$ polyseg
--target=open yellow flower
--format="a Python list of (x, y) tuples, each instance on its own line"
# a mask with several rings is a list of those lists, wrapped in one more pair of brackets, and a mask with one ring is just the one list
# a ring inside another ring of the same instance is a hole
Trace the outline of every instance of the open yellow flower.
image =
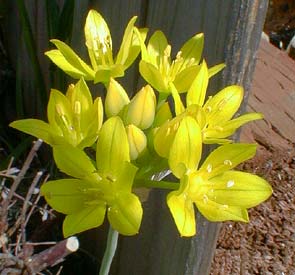
[(65, 237), (99, 226), (103, 223), (106, 212), (109, 221), (113, 229), (124, 235), (133, 235), (138, 233), (142, 217), (142, 209), (140, 201), (136, 195), (132, 193), (132, 185), (137, 168), (130, 163), (129, 148), (127, 137), (122, 120), (118, 117), (112, 117), (103, 124), (97, 144), (96, 157), (96, 166), (83, 151), (70, 145), (60, 145), (53, 148), (55, 162), (60, 170), (74, 178), (64, 179), (46, 182), (41, 188), (41, 192), (50, 206), (54, 209), (66, 215), (63, 225), (63, 231)]
[(94, 102), (86, 83), (83, 78), (78, 81), (76, 85), (70, 85), (65, 96), (60, 91), (52, 89), (47, 109), (47, 115), (49, 123), (36, 119), (28, 119), (18, 120), (11, 123), (10, 126), (14, 128), (43, 140), (43, 141), (52, 146), (63, 143), (68, 143), (74, 146), (82, 149), (92, 145), (96, 140), (103, 121), (103, 105), (100, 97), (96, 98)]
[[(201, 33), (195, 35), (187, 41), (184, 44), (178, 52), (174, 60), (171, 60), (171, 48), (163, 32), (157, 30), (151, 37), (146, 47), (142, 40), (141, 43), (141, 49), (142, 59), (139, 65), (139, 69), (142, 76), (146, 81), (158, 91), (165, 94), (171, 94), (173, 87), (179, 94), (187, 91), (200, 68), (199, 64), (201, 59), (204, 43), (204, 35)], [(224, 64), (220, 64), (209, 69), (209, 76), (212, 76), (224, 68)]]
[(193, 236), (196, 232), (195, 214), (193, 204), (197, 207), (201, 214), (211, 221), (217, 221), (234, 220), (248, 222), (248, 216), (247, 209), (255, 206), (267, 199), (271, 195), (272, 190), (269, 184), (263, 179), (255, 175), (243, 172), (230, 171), (235, 167), (242, 162), (254, 156), (256, 150), (256, 146), (251, 144), (229, 144), (221, 146), (212, 152), (198, 169), (200, 159), (202, 152), (202, 146), (201, 129), (195, 120), (190, 117), (185, 117), (181, 122), (172, 144), (169, 156), (169, 166), (173, 174), (180, 179), (180, 188), (168, 194), (167, 199), (167, 203), (171, 212), (179, 232), (183, 236)]
[(126, 69), (134, 62), (140, 51), (140, 44), (137, 36), (134, 33), (135, 28), (139, 34), (141, 39), (145, 40), (147, 29), (138, 29), (134, 26), (136, 19), (136, 17), (131, 18), (126, 28), (120, 48), (116, 58), (113, 57), (112, 41), (109, 29), (107, 24), (101, 15), (96, 10), (90, 10), (87, 16), (84, 30), (85, 34), (86, 45), (91, 63), (91, 66), (87, 65), (70, 47), (60, 40), (52, 39), (51, 42), (58, 48), (44, 53), (60, 68), (66, 73), (75, 78), (79, 78), (84, 77), (85, 80), (92, 80), (96, 83), (108, 83), (111, 77), (114, 78), (123, 76)]

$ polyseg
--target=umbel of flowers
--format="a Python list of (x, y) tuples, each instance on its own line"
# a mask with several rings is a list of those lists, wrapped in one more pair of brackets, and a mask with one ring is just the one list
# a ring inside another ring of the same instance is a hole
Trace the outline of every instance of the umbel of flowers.
[[(143, 211), (140, 199), (134, 190), (139, 187), (172, 189), (167, 197), (167, 203), (181, 237), (196, 235), (195, 208), (210, 221), (234, 220), (247, 222), (249, 220), (247, 210), (266, 200), (273, 193), (270, 185), (263, 179), (255, 175), (233, 170), (237, 165), (255, 156), (256, 144), (232, 143), (230, 136), (241, 126), (250, 121), (263, 118), (260, 113), (249, 113), (238, 117), (234, 117), (243, 99), (243, 88), (235, 85), (227, 87), (207, 99), (206, 92), (210, 77), (225, 67), (222, 63), (209, 69), (202, 55), (204, 41), (203, 34), (196, 34), (183, 45), (173, 60), (171, 58), (171, 48), (162, 32), (156, 31), (145, 45), (147, 30), (135, 27), (136, 16), (132, 18), (126, 28), (119, 51), (115, 57), (112, 48), (112, 40), (107, 24), (98, 12), (91, 10), (87, 17), (85, 27), (85, 44), (88, 50), (90, 65), (85, 62), (67, 45), (61, 41), (55, 39), (51, 41), (57, 48), (45, 53), (56, 65), (69, 75), (79, 81), (75, 84), (71, 84), (65, 94), (52, 88), (47, 110), (48, 122), (32, 119), (25, 119), (12, 122), (10, 126), (41, 139), (52, 147), (54, 159), (59, 169), (70, 177), (49, 181), (42, 186), (41, 191), (49, 205), (54, 209), (66, 215), (63, 225), (64, 236), (69, 236), (102, 225), (106, 215), (111, 227), (124, 235), (133, 235), (139, 232)], [(131, 99), (116, 78), (121, 77), (140, 54), (139, 71), (147, 83)], [(101, 82), (105, 87), (106, 93), (104, 103), (100, 97), (93, 99), (85, 81)], [(168, 170), (172, 172), (179, 182), (156, 181), (152, 180), (157, 173)], [(204, 144), (215, 144), (219, 145), (201, 164), (201, 157)], [(95, 161), (83, 150), (87, 147), (95, 148), (96, 154)], [(171, 98), (173, 107), (167, 101)]]

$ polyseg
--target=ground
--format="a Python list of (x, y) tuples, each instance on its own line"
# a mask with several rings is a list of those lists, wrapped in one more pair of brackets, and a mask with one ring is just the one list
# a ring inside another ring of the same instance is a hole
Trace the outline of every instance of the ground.
[[(261, 274), (266, 275), (295, 275), (295, 161), (295, 146), (294, 142), (295, 126), (295, 62), (284, 52), (279, 50), (263, 40), (260, 45), (248, 109), (250, 111), (259, 111), (265, 114), (264, 120), (250, 124), (242, 131), (241, 140), (258, 143), (258, 151), (255, 158), (242, 165), (240, 169), (251, 172), (263, 177), (272, 185), (273, 193), (271, 198), (259, 206), (249, 210), (250, 224), (227, 222), (222, 224), (215, 254), (211, 269), (211, 275)], [(293, 29), (295, 35), (295, 1), (271, 1), (273, 10), (266, 23), (266, 33), (277, 32), (284, 29)]]

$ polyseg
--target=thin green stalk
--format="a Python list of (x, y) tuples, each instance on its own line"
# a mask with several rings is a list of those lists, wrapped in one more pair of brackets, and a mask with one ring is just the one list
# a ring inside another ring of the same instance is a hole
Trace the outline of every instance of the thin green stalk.
[(173, 190), (177, 190), (179, 187), (179, 183), (175, 182), (163, 181), (157, 181), (146, 179), (136, 179), (134, 183), (133, 187), (138, 187), (153, 188), (164, 189)]
[(99, 275), (108, 275), (110, 270), (111, 264), (116, 251), (119, 233), (110, 226), (109, 228), (107, 240), (107, 244), (105, 252), (103, 257), (102, 264), (100, 268)]

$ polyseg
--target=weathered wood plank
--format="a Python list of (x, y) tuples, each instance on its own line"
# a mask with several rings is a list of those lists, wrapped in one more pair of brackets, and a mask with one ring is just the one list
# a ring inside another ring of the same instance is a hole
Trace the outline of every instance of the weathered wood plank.
[[(225, 60), (227, 65), (222, 77), (215, 78), (215, 83), (210, 87), (213, 94), (222, 87), (222, 83), (229, 84), (237, 83), (243, 85), (246, 89), (246, 100), (248, 94), (255, 62), (255, 55), (258, 47), (267, 5), (267, 1), (179, 1), (148, 1), (146, 21), (151, 30), (162, 29), (165, 33), (176, 51), (186, 39), (197, 32), (205, 31), (205, 57), (211, 66)], [(166, 192), (152, 191), (149, 199), (145, 206), (144, 218), (140, 233), (137, 237), (121, 239), (119, 253), (117, 259), (117, 264), (114, 268), (114, 274), (126, 275), (133, 274), (155, 275), (208, 274), (210, 269), (210, 264), (215, 245), (218, 228), (218, 224), (208, 222), (198, 214), (197, 218), (198, 224), (198, 236), (188, 239), (179, 237), (165, 202)]]

